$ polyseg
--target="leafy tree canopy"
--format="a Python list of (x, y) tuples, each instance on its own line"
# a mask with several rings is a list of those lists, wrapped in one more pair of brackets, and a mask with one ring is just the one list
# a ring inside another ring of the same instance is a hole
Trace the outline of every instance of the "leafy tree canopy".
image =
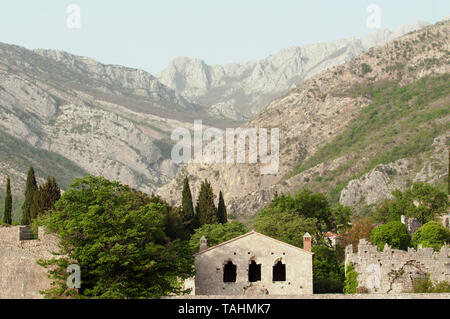
[(33, 203), (31, 207), (31, 218), (33, 219), (42, 214), (46, 211), (50, 210), (54, 208), (54, 204), (58, 201), (61, 196), (61, 192), (59, 187), (54, 177), (52, 178), (48, 177), (46, 183), (38, 187), (35, 194)]
[[(182, 292), (180, 281), (193, 275), (193, 259), (186, 242), (170, 239), (167, 234), (167, 205), (157, 197), (152, 198), (127, 186), (99, 177), (88, 176), (76, 180), (55, 205), (53, 210), (41, 216), (40, 222), (49, 231), (57, 234), (60, 239), (61, 257), (41, 262), (43, 266), (50, 267), (50, 273), (55, 285), (44, 293), (48, 297), (63, 297), (72, 296), (82, 298), (155, 298), (169, 294)], [(81, 269), (81, 287), (77, 292), (66, 288), (67, 265), (77, 263)]]
[(414, 183), (411, 188), (402, 192), (400, 190), (396, 190), (391, 194), (395, 197), (391, 200), (387, 200), (376, 210), (375, 215), (376, 219), (380, 222), (399, 221), (402, 214), (408, 217), (416, 218), (423, 224), (433, 221), (439, 216), (443, 215), (447, 210), (449, 205), (448, 196), (438, 188), (426, 183)]
[(7, 179), (6, 190), (6, 196), (4, 206), (3, 216), (2, 219), (3, 223), (8, 224), (12, 224), (12, 199), (10, 182), (10, 178), (8, 175)]
[(187, 224), (187, 227), (190, 233), (194, 233), (193, 232), (198, 226), (198, 221), (194, 212), (192, 196), (189, 184), (189, 180), (187, 176), (186, 176), (183, 183), (182, 198), (182, 208), (183, 212), (184, 220)]
[(248, 230), (245, 225), (237, 221), (233, 221), (223, 224), (220, 223), (216, 224), (206, 224), (195, 230), (195, 233), (191, 237), (189, 244), (192, 253), (196, 253), (199, 249), (199, 245), (201, 237), (203, 236), (207, 239), (208, 247), (211, 247), (231, 239), (248, 232)]
[(199, 226), (207, 224), (214, 224), (218, 222), (217, 217), (217, 209), (214, 203), (214, 194), (210, 183), (206, 180), (202, 182), (200, 189), (199, 194), (197, 201), (196, 212), (198, 220), (198, 224)]
[(312, 236), (316, 244), (323, 240), (321, 234), (327, 231), (336, 231), (347, 227), (351, 212), (349, 208), (338, 205), (337, 207), (331, 208), (325, 196), (319, 193), (313, 193), (307, 190), (304, 190), (294, 197), (287, 195), (282, 195), (275, 197), (272, 203), (261, 210), (256, 217), (254, 228), (260, 232), (288, 243), (299, 247), (303, 247), (303, 237), (304, 233), (309, 232)]
[(423, 247), (431, 247), (438, 251), (440, 250), (441, 246), (445, 244), (445, 243), (450, 244), (450, 230), (446, 228), (440, 224), (435, 222), (428, 222), (415, 232), (413, 236), (413, 244), (416, 249), (421, 243)]
[(37, 189), (37, 184), (33, 167), (30, 167), (28, 173), (26, 182), (25, 197), (24, 204), (23, 202), (22, 209), (22, 213), (21, 224), (25, 225), (29, 225), (31, 224), (32, 214), (31, 212), (33, 203), (34, 202)]
[(314, 269), (313, 273), (314, 293), (342, 293), (344, 285), (345, 275), (344, 269), (338, 262), (337, 252), (333, 249), (323, 246), (317, 246), (312, 248), (314, 255)]
[(219, 199), (217, 213), (217, 218), (218, 222), (223, 224), (227, 222), (228, 220), (226, 207), (223, 196), (222, 192), (220, 191), (219, 195)]
[(390, 245), (392, 248), (397, 249), (406, 250), (411, 244), (411, 239), (405, 225), (398, 221), (392, 221), (394, 222), (389, 222), (383, 225), (379, 226), (372, 231), (370, 238), (371, 243), (377, 246), (382, 251), (386, 243)]

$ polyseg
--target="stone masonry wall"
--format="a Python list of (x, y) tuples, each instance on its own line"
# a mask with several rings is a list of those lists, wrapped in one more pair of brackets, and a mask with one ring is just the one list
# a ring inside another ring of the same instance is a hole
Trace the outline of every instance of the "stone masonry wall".
[(35, 240), (19, 240), (19, 234), (21, 226), (11, 226), (9, 227), (0, 227), (0, 299), (19, 299), (23, 298), (30, 299), (44, 298), (38, 291), (50, 288), (50, 281), (47, 275), (46, 269), (38, 265), (36, 261), (40, 259), (48, 259), (52, 257), (51, 251), (57, 251), (58, 240), (56, 236), (44, 233), (43, 228), (39, 228), (39, 239)]
[(432, 248), (419, 248), (417, 251), (411, 247), (406, 251), (392, 249), (387, 243), (382, 252), (375, 246), (370, 243), (365, 239), (361, 239), (358, 246), (358, 253), (353, 253), (353, 249), (351, 245), (346, 247), (346, 257), (345, 261), (346, 265), (353, 264), (355, 271), (359, 274), (357, 279), (360, 286), (364, 286), (372, 293), (399, 293), (412, 291), (412, 283), (415, 278), (424, 278), (429, 274), (431, 280), (436, 282), (445, 281), (450, 281), (450, 247), (444, 245), (439, 252), (435, 252)]
[[(254, 232), (250, 234), (229, 242), (211, 250), (207, 250), (197, 255), (195, 259), (195, 265), (197, 273), (195, 277), (195, 295), (249, 295), (253, 296), (262, 295), (300, 295), (313, 293), (313, 253), (278, 241), (266, 236)], [(224, 265), (231, 260), (237, 267), (237, 275), (236, 282), (223, 282)], [(249, 265), (252, 260), (261, 265), (261, 280), (256, 282), (249, 282), (248, 277)], [(286, 265), (286, 281), (273, 281), (272, 271), (274, 265), (279, 261)]]

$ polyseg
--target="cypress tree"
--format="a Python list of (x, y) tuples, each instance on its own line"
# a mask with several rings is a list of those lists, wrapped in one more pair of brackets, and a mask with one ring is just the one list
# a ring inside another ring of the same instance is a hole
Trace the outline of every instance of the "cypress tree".
[(196, 217), (194, 210), (192, 196), (189, 184), (189, 180), (187, 176), (186, 176), (184, 180), (184, 183), (182, 193), (182, 207), (184, 219), (187, 225), (187, 227), (190, 233), (194, 233), (193, 232), (198, 226), (197, 220)]
[(217, 224), (217, 210), (214, 203), (214, 195), (210, 183), (206, 180), (201, 184), (199, 196), (197, 200), (196, 212), (197, 214), (199, 226), (207, 224)]
[(7, 179), (6, 190), (6, 195), (4, 209), (3, 219), (3, 223), (8, 224), (8, 225), (12, 224), (12, 199), (10, 183), (10, 178), (8, 175)]
[(217, 213), (217, 218), (218, 222), (223, 224), (227, 223), (228, 220), (226, 206), (224, 202), (223, 195), (221, 191), (220, 191), (219, 195), (219, 199)]
[(25, 198), (24, 202), (22, 206), (22, 215), (21, 224), (24, 225), (29, 225), (31, 222), (31, 211), (37, 189), (37, 185), (34, 170), (30, 165), (30, 169), (29, 169), (26, 183)]
[(48, 177), (46, 183), (38, 187), (34, 200), (31, 211), (31, 219), (33, 219), (47, 211), (54, 209), (54, 204), (59, 200), (61, 196), (61, 192), (59, 187), (54, 177), (52, 178)]

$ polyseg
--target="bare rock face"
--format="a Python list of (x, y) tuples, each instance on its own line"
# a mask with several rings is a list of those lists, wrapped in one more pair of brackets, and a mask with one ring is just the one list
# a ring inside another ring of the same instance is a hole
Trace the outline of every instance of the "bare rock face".
[(327, 69), (347, 62), (373, 47), (381, 45), (400, 36), (428, 25), (426, 22), (415, 22), (392, 31), (386, 30), (381, 30), (361, 39), (351, 38), (325, 43), (321, 43), (289, 48), (283, 50), (262, 60), (222, 65), (208, 65), (203, 60), (184, 57), (178, 57), (171, 62), (168, 67), (159, 73), (157, 77), (162, 83), (174, 90), (190, 101), (204, 106), (214, 115), (235, 120), (249, 119), (256, 115), (272, 101), (285, 94), (300, 83)]
[(448, 133), (442, 135), (435, 138), (432, 145), (433, 151), (429, 159), (424, 160), (424, 164), (422, 168), (413, 179), (414, 182), (421, 182), (434, 183), (438, 180), (448, 176), (448, 172), (446, 169), (448, 166), (449, 157), (448, 154), (448, 146), (450, 138), (450, 132), (446, 132)]
[(105, 65), (97, 61), (87, 57), (76, 56), (66, 52), (55, 50), (46, 50), (38, 49), (33, 51), (45, 58), (52, 59), (62, 64), (73, 72), (87, 76), (91, 79), (94, 79), (103, 84), (99, 88), (104, 92), (124, 95), (131, 94), (151, 99), (155, 102), (163, 103), (169, 101), (175, 105), (180, 106), (186, 109), (192, 108), (191, 104), (178, 94), (166, 87), (161, 83), (152, 75), (142, 70), (129, 68), (116, 65)]
[(378, 202), (380, 199), (392, 197), (391, 192), (396, 189), (403, 187), (402, 183), (399, 183), (392, 177), (398, 174), (405, 174), (408, 170), (408, 160), (404, 159), (386, 165), (382, 164), (379, 165), (370, 172), (361, 177), (361, 178), (350, 181), (346, 188), (341, 193), (339, 203), (345, 206), (353, 206), (363, 200), (369, 205)]
[[(348, 206), (353, 206), (361, 202), (367, 205), (375, 204), (382, 199), (387, 198), (392, 198), (391, 192), (397, 189), (404, 189), (408, 187), (410, 181), (415, 182), (424, 182), (433, 184), (448, 175), (448, 155), (447, 142), (450, 138), (450, 131), (435, 138), (433, 142), (431, 154), (426, 154), (417, 158), (417, 160), (413, 161), (405, 158), (392, 163), (379, 165), (370, 172), (357, 179), (351, 180), (341, 193), (339, 202), (343, 205)], [(419, 169), (418, 173), (415, 172)]]

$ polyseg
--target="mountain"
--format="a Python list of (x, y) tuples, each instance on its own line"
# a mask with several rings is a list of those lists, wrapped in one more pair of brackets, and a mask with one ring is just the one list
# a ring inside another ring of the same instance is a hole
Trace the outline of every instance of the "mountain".
[(389, 197), (391, 189), (398, 188), (404, 189), (416, 181), (431, 182), (446, 188), (448, 174), (448, 152), (450, 136), (449, 35), (450, 21), (446, 20), (405, 35), (382, 46), (372, 48), (355, 59), (314, 76), (272, 103), (242, 128), (280, 128), (280, 167), (277, 175), (260, 175), (260, 164), (189, 164), (182, 168), (175, 179), (158, 190), (158, 194), (174, 203), (179, 202), (183, 177), (189, 176), (194, 197), (198, 194), (200, 182), (206, 178), (210, 181), (215, 192), (222, 190), (230, 215), (244, 221), (249, 219), (278, 193), (295, 193), (304, 188), (326, 193), (333, 203), (339, 202), (360, 209), (365, 209), (382, 198)]
[(391, 31), (383, 29), (361, 39), (351, 38), (325, 43), (319, 43), (285, 49), (262, 60), (222, 65), (207, 65), (203, 60), (184, 57), (179, 57), (173, 60), (166, 69), (157, 74), (159, 81), (190, 101), (204, 106), (213, 117), (224, 118), (241, 121), (250, 119), (257, 114), (272, 101), (288, 92), (302, 82), (323, 71), (351, 60), (371, 48), (385, 43), (409, 32), (422, 28), (429, 24), (425, 22), (416, 22)]
[[(67, 188), (74, 178), (87, 174), (102, 175), (110, 179), (118, 180), (143, 191), (150, 193), (173, 178), (178, 168), (170, 159), (171, 142), (170, 135), (174, 128), (192, 126), (192, 121), (202, 115), (199, 108), (159, 82), (155, 77), (143, 71), (119, 66), (105, 65), (91, 59), (58, 51), (38, 50), (33, 51), (17, 46), (0, 43), (0, 187), (4, 187), (7, 175), (11, 175), (13, 191), (16, 199), (23, 192), (28, 166), (33, 165), (41, 181), (49, 175), (55, 176), (63, 189)], [(210, 120), (204, 116), (205, 121)]]

